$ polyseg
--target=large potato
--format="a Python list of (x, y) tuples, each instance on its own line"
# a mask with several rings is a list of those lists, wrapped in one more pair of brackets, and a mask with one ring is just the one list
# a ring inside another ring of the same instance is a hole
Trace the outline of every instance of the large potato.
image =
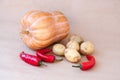
[(65, 51), (65, 55), (64, 53), (66, 59), (71, 62), (76, 63), (74, 62), (79, 62), (81, 58), (81, 56), (77, 50), (71, 48), (67, 48)]
[(53, 45), (53, 50), (54, 54), (61, 56), (63, 56), (64, 55), (65, 47), (64, 45), (59, 43), (60, 44), (57, 44)]
[(80, 46), (80, 49), (81, 53), (85, 55), (89, 55), (93, 53), (94, 51), (94, 47), (93, 43), (89, 41), (87, 41), (83, 42)]

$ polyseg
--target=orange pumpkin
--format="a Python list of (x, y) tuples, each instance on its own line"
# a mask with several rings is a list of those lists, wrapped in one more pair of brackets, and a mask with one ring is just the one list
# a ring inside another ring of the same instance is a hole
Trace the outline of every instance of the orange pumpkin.
[(69, 32), (69, 24), (67, 19), (64, 15), (64, 14), (59, 11), (48, 12), (40, 11), (31, 11), (27, 12), (23, 18), (21, 20), (21, 25), (22, 25), (20, 33), (21, 35), (21, 37), (24, 43), (30, 48), (34, 50), (35, 50), (47, 47), (48, 46), (53, 43), (61, 40), (67, 36)]

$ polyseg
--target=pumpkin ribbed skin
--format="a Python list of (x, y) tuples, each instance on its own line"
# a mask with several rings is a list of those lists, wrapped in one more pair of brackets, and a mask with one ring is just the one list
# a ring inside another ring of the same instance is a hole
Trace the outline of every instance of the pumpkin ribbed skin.
[(46, 47), (53, 43), (61, 40), (67, 36), (69, 32), (69, 24), (67, 19), (64, 15), (64, 14), (59, 11), (50, 12), (36, 11), (29, 11), (31, 12), (27, 12), (23, 18), (21, 20), (21, 25), (22, 25), (20, 33), (21, 35), (21, 37), (24, 43), (30, 48), (34, 50), (35, 50)]

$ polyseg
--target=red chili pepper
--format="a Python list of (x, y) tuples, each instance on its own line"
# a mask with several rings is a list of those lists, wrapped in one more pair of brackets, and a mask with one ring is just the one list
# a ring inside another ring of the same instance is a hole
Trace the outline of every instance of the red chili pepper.
[(74, 65), (71, 67), (77, 67), (81, 69), (82, 70), (87, 70), (91, 68), (95, 65), (96, 62), (94, 56), (88, 55), (86, 55), (86, 58), (90, 61), (87, 62), (83, 62), (79, 64), (81, 65), (78, 66), (74, 66)]
[(44, 53), (42, 54), (48, 53), (52, 51), (52, 49), (42, 48), (44, 49), (37, 50), (37, 52)]
[(34, 66), (38, 66), (42, 65), (42, 60), (36, 56), (22, 52), (20, 54), (20, 58), (25, 62)]
[(41, 53), (37, 51), (36, 50), (36, 55), (40, 58), (42, 59), (40, 60), (51, 63), (60, 61), (64, 60), (62, 58), (60, 59), (56, 59), (56, 58), (53, 54), (49, 54), (49, 55)]

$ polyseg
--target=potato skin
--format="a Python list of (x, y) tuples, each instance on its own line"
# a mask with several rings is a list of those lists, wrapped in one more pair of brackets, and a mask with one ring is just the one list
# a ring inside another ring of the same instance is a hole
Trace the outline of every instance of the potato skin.
[(81, 60), (81, 56), (77, 50), (69, 48), (68, 47), (65, 51), (65, 58), (70, 62), (75, 63), (80, 61)]
[(84, 55), (91, 55), (94, 51), (94, 47), (93, 43), (89, 41), (87, 41), (83, 42), (80, 46), (80, 52)]
[(73, 35), (70, 37), (70, 41), (75, 41), (79, 43), (82, 43), (84, 41), (82, 37), (77, 35)]
[(79, 51), (80, 47), (78, 42), (74, 41), (69, 41), (66, 46), (67, 48), (71, 48), (76, 50)]
[(53, 53), (60, 56), (64, 56), (64, 52), (66, 48), (64, 45), (59, 43), (60, 44), (57, 44), (53, 45)]

